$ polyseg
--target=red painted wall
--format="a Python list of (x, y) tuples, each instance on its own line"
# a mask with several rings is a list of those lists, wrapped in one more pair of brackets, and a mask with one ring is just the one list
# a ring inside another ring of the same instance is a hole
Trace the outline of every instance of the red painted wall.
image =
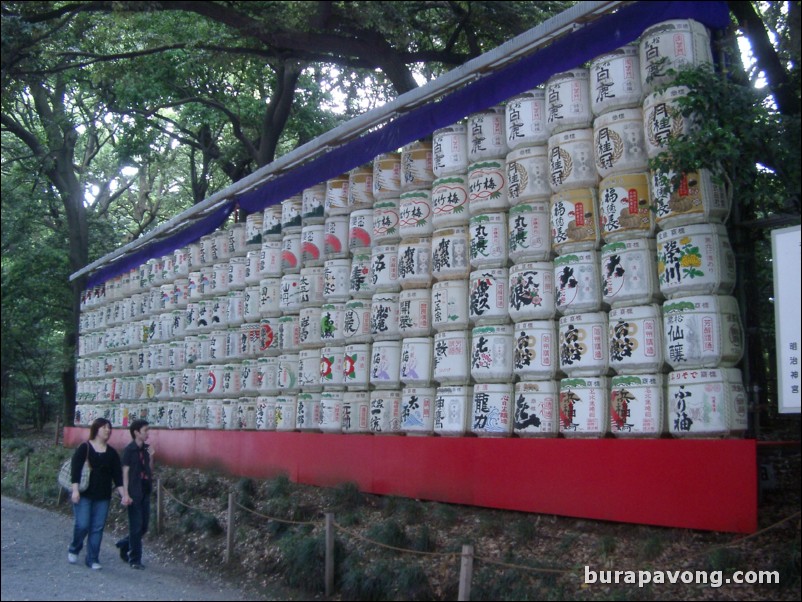
[[(345, 482), (354, 482), (365, 492), (521, 511), (682, 528), (749, 533), (757, 530), (757, 477), (755, 440), (601, 439), (558, 439), (337, 435), (316, 433), (153, 429), (150, 436), (157, 462), (183, 467), (215, 468), (232, 475), (264, 479), (284, 473), (294, 482), (330, 487)], [(87, 437), (88, 428), (65, 428), (65, 445), (73, 447)], [(112, 444), (119, 450), (131, 440), (127, 430), (119, 428), (112, 433)]]

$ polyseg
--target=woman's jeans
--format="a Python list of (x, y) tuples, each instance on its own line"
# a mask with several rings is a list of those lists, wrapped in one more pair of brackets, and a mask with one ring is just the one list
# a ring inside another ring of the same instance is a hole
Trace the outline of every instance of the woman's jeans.
[(73, 504), (74, 515), (75, 521), (73, 539), (69, 547), (69, 552), (78, 555), (83, 547), (84, 538), (87, 538), (86, 566), (90, 566), (94, 563), (99, 563), (99, 555), (105, 523), (109, 510), (110, 500), (93, 500), (82, 496), (77, 504)]

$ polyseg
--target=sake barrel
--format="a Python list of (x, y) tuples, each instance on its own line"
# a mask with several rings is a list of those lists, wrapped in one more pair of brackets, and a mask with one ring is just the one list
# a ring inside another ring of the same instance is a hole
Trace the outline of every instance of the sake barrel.
[(402, 289), (413, 288), (425, 288), (429, 286), (431, 281), (431, 237), (403, 239), (398, 246), (398, 257), (399, 279)]
[(556, 326), (554, 320), (534, 320), (515, 323), (514, 328), (513, 373), (523, 380), (531, 380), (554, 379), (558, 370)]
[(371, 338), (370, 323), (372, 301), (365, 299), (355, 299), (345, 303), (345, 311), (343, 321), (343, 331), (345, 344), (349, 344), (361, 342), (370, 342)]
[(472, 215), (489, 212), (504, 211), (510, 205), (507, 193), (507, 174), (506, 161), (503, 157), (496, 159), (484, 159), (468, 165), (468, 209)]
[(602, 301), (614, 308), (629, 305), (646, 305), (662, 298), (658, 282), (656, 263), (656, 247), (654, 239), (634, 238), (608, 244), (602, 246), (601, 259)]
[(608, 321), (606, 312), (590, 312), (563, 316), (559, 321), (560, 369), (570, 377), (587, 376), (601, 376), (607, 373), (609, 366), (608, 343), (607, 339)]
[(433, 358), (433, 349), (434, 339), (430, 337), (407, 337), (402, 340), (400, 358), (400, 380), (406, 387), (423, 386), (429, 386), (432, 380)]
[(322, 391), (320, 398), (320, 430), (325, 433), (333, 433), (337, 434), (342, 432), (342, 413), (343, 399), (344, 395), (342, 391)]
[(321, 308), (321, 321), (320, 332), (321, 344), (326, 345), (335, 345), (344, 343), (343, 321), (345, 310), (345, 303), (326, 303)]
[(373, 162), (373, 194), (376, 201), (382, 200), (395, 197), (397, 198), (400, 192), (401, 160), (401, 154), (397, 152), (391, 152), (382, 154), (376, 157)]
[(279, 318), (274, 317), (272, 318), (262, 318), (259, 323), (258, 342), (257, 356), (272, 356), (279, 355), (281, 351), (281, 330), (279, 326)]
[[(371, 347), (371, 355), (369, 373), (369, 384), (373, 387), (379, 389), (396, 389), (400, 388), (400, 372), (401, 342), (397, 341), (384, 340), (374, 342)], [(348, 345), (346, 349), (351, 348)]]
[(281, 315), (282, 311), (280, 303), (281, 301), (281, 278), (265, 278), (260, 280), (259, 289), (259, 312), (262, 317), (276, 317)]
[(370, 331), (375, 340), (395, 339), (400, 337), (399, 318), (399, 305), (400, 293), (377, 293), (372, 297), (371, 306)]
[(420, 140), (407, 144), (402, 148), (401, 155), (400, 188), (401, 192), (422, 189), (430, 189), (434, 178), (432, 148), (432, 140)]
[(245, 397), (241, 397), (237, 403), (237, 419), (239, 430), (256, 430), (256, 403), (255, 398)]
[(316, 267), (305, 267), (301, 269), (301, 276), (299, 282), (299, 291), (302, 307), (307, 306), (313, 306), (320, 307), (324, 301), (324, 294), (325, 268), (321, 266)]
[(698, 294), (729, 294), (735, 286), (736, 274), (735, 256), (730, 244), (726, 229), (722, 224), (696, 224), (673, 228), (658, 233), (657, 242), (657, 270), (661, 292), (668, 298), (673, 298)]
[(528, 320), (542, 320), (554, 318), (556, 311), (554, 277), (554, 266), (552, 262), (531, 262), (527, 263), (518, 263), (509, 268), (509, 313), (513, 323)]
[(431, 198), (433, 229), (439, 229), (454, 226), (461, 226), (467, 224), (469, 216), (468, 207), (468, 178), (465, 171), (459, 173), (441, 177), (433, 182)]
[(319, 266), (323, 265), (325, 260), (324, 249), (324, 224), (311, 224), (302, 226), (301, 237), (301, 261), (304, 268)]
[(300, 310), (299, 319), (299, 344), (302, 349), (308, 349), (317, 348), (321, 347), (320, 328), (321, 316), (322, 310), (318, 307), (305, 307)]
[(468, 129), (466, 124), (461, 122), (434, 131), (432, 143), (433, 161), (433, 173), (439, 178), (446, 176), (464, 173), (468, 164), (468, 146), (467, 135)]
[(434, 336), (433, 371), (432, 378), (441, 385), (466, 385), (470, 383), (471, 330), (451, 330), (449, 331), (439, 332)]
[(742, 382), (740, 370), (729, 368), (714, 368), (716, 369), (682, 370), (668, 373), (667, 404), (668, 408), (667, 421), (668, 432), (675, 437), (718, 437), (742, 433), (747, 428), (747, 398)]
[(643, 125), (643, 115), (641, 107), (615, 110), (597, 117), (594, 121), (593, 129), (594, 133), (596, 169), (602, 178), (617, 174), (637, 172), (644, 172), (648, 167), (648, 158), (645, 145)]
[(296, 429), (305, 432), (320, 432), (320, 409), (321, 393), (303, 392), (298, 394), (296, 408)]
[(370, 253), (364, 252), (353, 255), (351, 262), (349, 282), (349, 296), (352, 298), (370, 298), (374, 293), (370, 271), (372, 258)]
[(282, 208), (282, 232), (285, 236), (290, 233), (295, 233), (300, 232), (302, 225), (301, 211), (302, 209), (302, 195), (296, 195), (284, 200), (281, 204)]
[(349, 248), (352, 253), (363, 252), (361, 251), (370, 250), (373, 245), (373, 240), (372, 242), (374, 209), (359, 209), (352, 211), (349, 217)]
[(486, 213), (474, 215), (470, 218), (469, 227), (470, 249), (470, 265), (475, 268), (486, 267), (496, 267), (501, 268), (506, 267), (508, 259), (509, 245), (507, 238), (508, 221), (506, 213)]
[(410, 191), (402, 192), (400, 196), (399, 209), (399, 233), (402, 239), (413, 237), (430, 236), (433, 230), (432, 209), (431, 191), (427, 189), (418, 189)]
[(559, 387), (556, 380), (541, 380), (539, 381), (524, 381), (516, 383), (514, 391), (514, 407), (513, 432), (520, 437), (556, 437), (559, 431)]
[(301, 277), (299, 273), (286, 274), (281, 278), (280, 289), (279, 307), (284, 314), (290, 313), (297, 314), (300, 310), (302, 306), (300, 292), (300, 281)]
[(326, 191), (326, 185), (321, 183), (304, 189), (302, 193), (302, 211), (301, 213), (303, 225), (320, 224), (325, 222), (324, 210)]
[(300, 387), (298, 382), (299, 356), (297, 353), (283, 353), (278, 356), (277, 385), (281, 394), (293, 393), (297, 393)]
[(563, 315), (585, 312), (601, 311), (602, 307), (601, 283), (598, 254), (595, 250), (573, 252), (558, 256), (554, 261), (555, 303), (557, 311)]
[(374, 245), (371, 252), (371, 262), (370, 271), (374, 293), (392, 292), (396, 292), (400, 290), (400, 284), (398, 280), (398, 245)]
[(324, 297), (327, 301), (336, 302), (343, 302), (350, 299), (349, 287), (350, 283), (351, 261), (348, 259), (333, 259), (325, 261), (324, 268)]
[(321, 386), (325, 391), (329, 391), (344, 388), (343, 375), (343, 365), (345, 350), (345, 346), (328, 346), (321, 348), (320, 353), (319, 380)]
[(664, 21), (653, 26), (644, 31), (639, 41), (639, 53), (642, 85), (644, 92), (648, 93), (654, 89), (671, 81), (677, 71), (707, 63), (713, 63), (709, 32), (703, 24), (691, 19)]
[(505, 104), (505, 130), (506, 142), (509, 149), (514, 149), (546, 143), (549, 133), (547, 127), (547, 115), (545, 93), (544, 88), (535, 88), (509, 99)]
[(295, 274), (299, 273), (302, 265), (301, 256), (301, 233), (300, 230), (296, 233), (285, 234), (282, 240), (281, 261), (281, 268), (284, 275), (291, 274)]
[(605, 177), (601, 182), (599, 188), (599, 208), (601, 235), (605, 242), (612, 242), (624, 239), (653, 236), (655, 228), (655, 215), (650, 205), (649, 174), (645, 172), (623, 174)]
[(485, 383), (512, 382), (513, 370), (513, 325), (506, 325), (482, 326), (472, 329), (471, 346), (471, 376), (476, 382)]
[(473, 387), (472, 408), (472, 421), (471, 432), (479, 436), (498, 437), (511, 435), (512, 430), (514, 409), (513, 384), (485, 383), (478, 383)]
[(665, 359), (674, 370), (697, 368), (728, 367), (736, 365), (742, 357), (744, 348), (743, 335), (737, 299), (730, 296), (708, 295), (699, 295), (666, 301), (663, 305), (664, 345)]
[(373, 167), (371, 163), (354, 168), (349, 173), (348, 196), (348, 205), (351, 210), (359, 210), (369, 208), (373, 205), (375, 199), (373, 193)]
[(437, 391), (432, 387), (404, 387), (402, 391), (401, 410), (400, 429), (408, 435), (431, 435), (433, 431), (434, 415), (434, 403)]
[(567, 438), (580, 437), (602, 437), (609, 431), (609, 387), (608, 378), (601, 376), (580, 378), (568, 378), (560, 380), (560, 404), (559, 408), (560, 422), (560, 433)]
[(550, 208), (551, 214), (552, 242), (552, 249), (561, 254), (598, 248), (601, 238), (597, 220), (598, 210), (598, 203), (597, 190), (593, 188), (578, 188), (560, 192), (552, 196)]
[(294, 431), (296, 428), (296, 420), (297, 412), (296, 408), (297, 400), (297, 395), (291, 394), (283, 394), (275, 397), (275, 417), (276, 431)]
[(472, 414), (470, 404), (472, 400), (472, 387), (468, 386), (437, 387), (434, 405), (434, 415), (433, 434), (444, 436), (462, 436), (469, 432), (469, 425)]
[(401, 427), (401, 392), (396, 390), (375, 390), (370, 393), (370, 431), (375, 434), (402, 434)]
[(654, 373), (661, 372), (664, 366), (664, 349), (661, 306), (655, 304), (615, 308), (610, 311), (608, 317), (608, 332), (610, 367), (620, 374)]
[(370, 394), (366, 391), (349, 391), (343, 394), (342, 415), (342, 431), (345, 434), (360, 433), (370, 433)]
[(503, 106), (495, 106), (468, 116), (468, 159), (469, 163), (487, 159), (501, 159), (508, 153), (504, 130), (505, 112)]
[(530, 200), (547, 200), (552, 193), (550, 183), (550, 167), (546, 143), (536, 146), (528, 146), (516, 149), (508, 154), (506, 158), (506, 177), (507, 195), (510, 206), (514, 206)]
[(267, 240), (263, 242), (260, 251), (259, 272), (262, 278), (273, 277), (280, 277), (282, 274), (282, 265), (281, 261), (282, 255), (282, 239), (278, 240)]
[(649, 158), (653, 158), (665, 150), (669, 140), (690, 134), (692, 125), (690, 116), (683, 116), (678, 103), (678, 99), (690, 95), (690, 89), (685, 86), (674, 86), (662, 91), (649, 94), (645, 99), (643, 105), (644, 132), (647, 154)]
[(595, 148), (592, 128), (567, 130), (551, 136), (548, 143), (548, 152), (550, 176), (550, 184), (552, 193), (584, 187), (596, 187), (598, 183), (598, 174), (595, 162)]
[(629, 44), (595, 58), (591, 61), (589, 69), (590, 81), (591, 108), (594, 115), (598, 116), (616, 109), (639, 106), (642, 100), (643, 92), (640, 67), (639, 50), (637, 44)]
[(324, 201), (324, 217), (339, 215), (347, 215), (350, 211), (348, 204), (348, 189), (349, 179), (347, 173), (326, 181), (326, 193)]
[(367, 343), (359, 343), (346, 346), (343, 361), (343, 381), (349, 390), (360, 390), (367, 391), (370, 382), (371, 366), (372, 357), (370, 351), (371, 344)]
[(503, 324), (509, 322), (509, 270), (505, 268), (485, 268), (471, 272), (469, 287), (469, 314), (471, 321), (475, 324)]
[(509, 254), (509, 259), (517, 263), (529, 261), (543, 261), (551, 258), (551, 225), (549, 201), (529, 201), (511, 207), (508, 214)]
[(375, 202), (373, 209), (373, 239), (374, 243), (384, 245), (397, 243), (400, 239), (399, 229), (400, 223), (400, 198), (390, 198)]
[(467, 279), (449, 280), (433, 283), (432, 288), (432, 327), (436, 332), (467, 329), (470, 324), (469, 309), (469, 280)]
[(263, 226), (262, 233), (263, 243), (269, 240), (280, 241), (282, 237), (281, 224), (282, 209), (281, 204), (277, 203), (267, 207), (263, 210)]
[(703, 169), (698, 171), (676, 176), (678, 186), (674, 186), (673, 180), (675, 176), (673, 173), (663, 174), (659, 172), (651, 172), (650, 177), (652, 199), (655, 209), (655, 222), (663, 230), (684, 225), (700, 223), (724, 223), (729, 215), (732, 199), (723, 186), (715, 182), (710, 171)]
[(432, 237), (432, 276), (437, 280), (463, 279), (468, 277), (470, 272), (469, 235), (468, 229), (462, 226), (452, 227), (435, 230)]
[(610, 431), (614, 436), (623, 438), (648, 437), (658, 437), (666, 430), (665, 419), (666, 412), (665, 389), (665, 374), (643, 374), (633, 375), (627, 374), (612, 377), (610, 389)]
[(279, 393), (278, 382), (278, 363), (279, 361), (276, 355), (271, 357), (261, 357), (257, 359), (257, 365), (256, 369), (258, 374), (258, 393), (261, 395), (274, 395)]
[(279, 341), (279, 345), (282, 353), (297, 353), (300, 349), (300, 321), (299, 314), (291, 314), (277, 318), (278, 326), (277, 330)]
[(275, 431), (276, 427), (275, 416), (275, 396), (258, 396), (256, 399), (256, 430)]
[(349, 258), (350, 254), (348, 245), (349, 223), (349, 217), (346, 215), (334, 215), (326, 218), (324, 224), (324, 257), (328, 260)]
[(547, 129), (552, 134), (571, 129), (590, 127), (592, 119), (589, 78), (589, 70), (585, 68), (578, 68), (555, 74), (550, 77), (546, 84)]

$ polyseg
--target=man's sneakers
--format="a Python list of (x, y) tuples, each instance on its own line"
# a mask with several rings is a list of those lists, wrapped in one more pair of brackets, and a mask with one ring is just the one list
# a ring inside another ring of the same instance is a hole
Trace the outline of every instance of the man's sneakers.
[(102, 569), (102, 565), (98, 563), (92, 563), (89, 567), (93, 570), (100, 570)]
[(71, 564), (77, 564), (78, 560), (78, 555), (70, 552), (68, 552), (68, 562)]
[(142, 570), (145, 568), (141, 563), (133, 562), (135, 563), (131, 563), (130, 566), (133, 569), (138, 570)]

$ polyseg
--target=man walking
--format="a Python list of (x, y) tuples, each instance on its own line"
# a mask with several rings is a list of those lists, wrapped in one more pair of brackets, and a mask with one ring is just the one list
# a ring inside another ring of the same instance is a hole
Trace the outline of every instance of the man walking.
[(129, 532), (127, 536), (116, 543), (122, 559), (130, 564), (131, 568), (142, 569), (142, 538), (148, 529), (150, 514), (150, 497), (152, 489), (152, 461), (153, 449), (146, 444), (149, 436), (149, 423), (141, 418), (132, 422), (129, 428), (133, 441), (123, 449), (122, 460), (123, 487), (130, 501), (128, 506)]

